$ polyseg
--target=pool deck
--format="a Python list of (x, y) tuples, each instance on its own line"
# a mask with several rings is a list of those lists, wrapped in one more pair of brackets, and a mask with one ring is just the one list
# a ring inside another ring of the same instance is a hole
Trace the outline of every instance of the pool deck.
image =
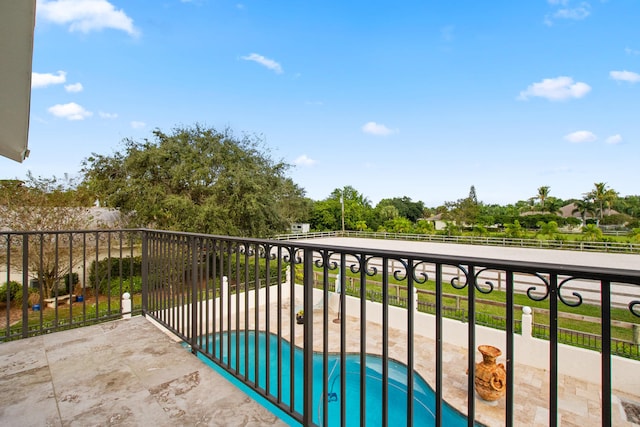
[(0, 425), (5, 426), (161, 426), (285, 426), (283, 422), (197, 358), (144, 317), (139, 316), (128, 320), (122, 320), (0, 344)]
[[(178, 342), (145, 318), (140, 316), (127, 320), (122, 320), (0, 344), (0, 425), (40, 426), (137, 425), (172, 426), (178, 425), (251, 426), (285, 425), (281, 421), (181, 346)], [(548, 426), (548, 375), (543, 370), (515, 367), (515, 426)], [(559, 381), (559, 421), (562, 426), (583, 426), (601, 425), (599, 386), (561, 375)], [(466, 350), (445, 344), (443, 368), (444, 399), (455, 407), (465, 412), (467, 395)], [(422, 337), (415, 342), (416, 370), (433, 385), (434, 371), (434, 343)], [(490, 426), (504, 426), (504, 398), (494, 407), (476, 399), (476, 414), (478, 420)], [(640, 396), (624, 396), (614, 393), (612, 426), (638, 426), (628, 421), (619, 399), (639, 402)], [(406, 358), (405, 332), (390, 329), (390, 357), (400, 361)], [(346, 316), (347, 351), (359, 351), (359, 323), (357, 318)], [(381, 342), (380, 325), (367, 323), (367, 352), (379, 352)], [(340, 324), (329, 321), (330, 351), (337, 349)], [(314, 314), (314, 336), (320, 339), (323, 321), (321, 312)], [(294, 327), (297, 344), (303, 340), (302, 326)], [(288, 331), (287, 316), (282, 316), (282, 331)], [(288, 312), (288, 307), (282, 306), (282, 312)]]

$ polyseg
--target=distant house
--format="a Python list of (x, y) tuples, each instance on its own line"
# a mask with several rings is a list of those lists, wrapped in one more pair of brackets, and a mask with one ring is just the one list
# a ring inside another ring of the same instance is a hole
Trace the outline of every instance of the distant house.
[(310, 224), (308, 223), (295, 223), (291, 224), (291, 232), (294, 233), (306, 233), (310, 231)]
[[(577, 207), (575, 203), (570, 203), (560, 208), (560, 215), (564, 218), (571, 218), (569, 217), (577, 218), (582, 220), (582, 216), (581, 212), (577, 211)], [(605, 208), (602, 216), (607, 216), (611, 215), (620, 214), (617, 211), (609, 208)], [(600, 216), (596, 213), (588, 212), (585, 215), (585, 220), (598, 218)]]
[(443, 214), (441, 213), (440, 213), (425, 219), (423, 220), (431, 222), (433, 224), (436, 231), (443, 230), (446, 228), (446, 221), (442, 219)]

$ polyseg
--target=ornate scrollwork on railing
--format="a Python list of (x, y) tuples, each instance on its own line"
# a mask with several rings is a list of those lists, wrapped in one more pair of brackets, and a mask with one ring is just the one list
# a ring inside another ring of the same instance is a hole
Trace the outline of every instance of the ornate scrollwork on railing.
[(359, 255), (353, 254), (357, 261), (357, 263), (350, 264), (349, 268), (352, 273), (359, 273), (363, 271), (367, 276), (372, 277), (378, 273), (378, 269), (374, 266), (370, 266), (367, 264), (376, 257), (364, 255)]
[(303, 261), (301, 253), (302, 249), (297, 249), (293, 247), (284, 247), (283, 249), (288, 253), (282, 256), (283, 260), (286, 263), (298, 264), (302, 264)]
[(428, 280), (428, 274), (423, 271), (421, 271), (418, 275), (417, 272), (417, 267), (421, 265), (425, 265), (428, 264), (424, 261), (418, 261), (417, 263), (413, 265), (412, 269), (413, 281), (419, 284), (423, 284), (427, 282)]
[(640, 317), (640, 300), (634, 300), (630, 302), (628, 307), (629, 307), (630, 312), (637, 317)]
[(575, 279), (574, 277), (570, 277), (561, 281), (558, 285), (558, 297), (561, 302), (567, 306), (572, 307), (577, 307), (581, 305), (583, 301), (582, 296), (576, 292), (572, 292), (572, 295), (578, 299), (574, 302), (568, 300), (563, 296), (561, 291), (563, 286), (568, 282)]
[(469, 281), (469, 274), (467, 270), (461, 265), (456, 265), (455, 267), (462, 271), (465, 279), (463, 283), (460, 283), (460, 278), (456, 276), (453, 277), (450, 282), (452, 286), (456, 289), (460, 290), (465, 288), (467, 285)]
[(271, 261), (272, 261), (278, 258), (275, 252), (273, 252), (272, 248), (273, 248), (270, 244), (266, 243), (264, 243), (258, 246), (259, 250), (259, 257), (263, 259), (267, 259)]
[(540, 296), (536, 296), (533, 292), (537, 290), (539, 286), (535, 285), (528, 288), (526, 292), (527, 296), (534, 301), (543, 301), (549, 296), (550, 292), (550, 287), (549, 280), (545, 277), (538, 273), (534, 273), (533, 275), (539, 278), (543, 283), (545, 287), (545, 293)]
[(338, 266), (337, 261), (333, 260), (332, 257), (335, 252), (329, 251), (321, 251), (321, 254), (319, 258), (315, 259), (314, 265), (319, 268), (326, 266), (328, 270), (337, 270)]
[(479, 277), (481, 273), (491, 270), (490, 268), (483, 268), (481, 269), (475, 273), (475, 289), (479, 291), (480, 293), (485, 294), (490, 294), (494, 289), (495, 288), (493, 282), (489, 280), (485, 280), (484, 283), (488, 288), (489, 289), (485, 289), (482, 285), (481, 287)]

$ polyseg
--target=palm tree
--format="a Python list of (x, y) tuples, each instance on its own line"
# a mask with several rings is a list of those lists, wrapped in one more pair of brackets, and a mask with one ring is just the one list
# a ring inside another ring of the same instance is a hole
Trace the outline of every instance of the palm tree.
[(549, 197), (546, 201), (546, 209), (549, 213), (553, 214), (557, 214), (561, 211), (560, 210), (564, 203), (559, 199), (555, 197)]
[(613, 201), (615, 201), (618, 196), (617, 193), (613, 189), (607, 188), (607, 184), (603, 182), (598, 183), (594, 183), (595, 188), (591, 192), (586, 195), (591, 198), (598, 204), (599, 210), (599, 219), (602, 219), (604, 215), (604, 205), (610, 206)]
[(541, 210), (544, 211), (545, 209), (545, 202), (550, 192), (550, 186), (542, 186), (538, 188), (538, 193), (537, 197), (540, 202), (541, 206)]
[(595, 206), (591, 198), (585, 196), (582, 200), (578, 200), (573, 203), (575, 207), (572, 212), (572, 215), (576, 213), (580, 213), (583, 226), (586, 221), (586, 217), (590, 212), (594, 217), (596, 213)]

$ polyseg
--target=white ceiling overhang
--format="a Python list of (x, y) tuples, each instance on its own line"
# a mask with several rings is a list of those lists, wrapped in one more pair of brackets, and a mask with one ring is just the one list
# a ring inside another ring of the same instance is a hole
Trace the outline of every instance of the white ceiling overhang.
[(28, 137), (31, 91), (32, 63), (36, 0), (0, 0), (0, 154), (21, 163), (28, 155)]

